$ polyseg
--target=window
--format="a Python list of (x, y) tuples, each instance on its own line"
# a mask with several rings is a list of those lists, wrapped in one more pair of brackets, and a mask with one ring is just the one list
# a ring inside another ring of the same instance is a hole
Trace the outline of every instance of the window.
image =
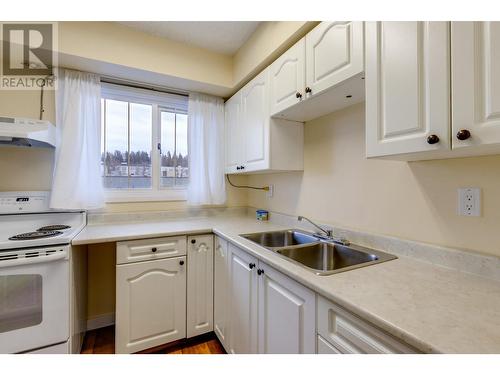
[(184, 200), (186, 187), (189, 181), (189, 160), (187, 138), (187, 97), (179, 95), (154, 92), (149, 90), (137, 89), (117, 85), (103, 84), (101, 103), (101, 168), (104, 186), (107, 192), (108, 201), (169, 200)]

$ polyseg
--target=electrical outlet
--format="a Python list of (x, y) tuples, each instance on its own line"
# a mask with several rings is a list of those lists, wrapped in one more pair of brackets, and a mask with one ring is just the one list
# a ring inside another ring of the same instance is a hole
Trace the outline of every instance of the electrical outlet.
[(459, 215), (466, 216), (480, 216), (481, 196), (480, 192), (480, 188), (458, 188), (458, 211)]
[(267, 192), (267, 196), (268, 198), (272, 198), (274, 193), (274, 185), (269, 185), (268, 188), (269, 186), (269, 190)]

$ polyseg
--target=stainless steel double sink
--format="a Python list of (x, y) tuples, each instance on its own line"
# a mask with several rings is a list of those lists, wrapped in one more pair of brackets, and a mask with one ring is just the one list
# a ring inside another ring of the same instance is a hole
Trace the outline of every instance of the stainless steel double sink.
[(329, 275), (392, 260), (397, 258), (396, 256), (375, 250), (355, 245), (344, 245), (331, 240), (322, 239), (312, 234), (298, 230), (291, 229), (287, 230), (247, 234), (242, 234), (241, 236), (311, 271), (318, 275)]

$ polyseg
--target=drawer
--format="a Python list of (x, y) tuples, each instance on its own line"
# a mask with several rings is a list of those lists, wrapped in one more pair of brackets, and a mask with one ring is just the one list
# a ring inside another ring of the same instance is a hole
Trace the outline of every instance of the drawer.
[(415, 349), (399, 341), (389, 334), (364, 321), (338, 305), (318, 295), (318, 304), (317, 308), (318, 320), (317, 324), (318, 330), (318, 334), (328, 342), (341, 353), (372, 353), (376, 354), (391, 353), (418, 353)]
[(117, 242), (117, 264), (123, 264), (149, 260), (161, 259), (186, 255), (187, 241), (187, 236), (175, 236), (171, 237), (167, 237)]

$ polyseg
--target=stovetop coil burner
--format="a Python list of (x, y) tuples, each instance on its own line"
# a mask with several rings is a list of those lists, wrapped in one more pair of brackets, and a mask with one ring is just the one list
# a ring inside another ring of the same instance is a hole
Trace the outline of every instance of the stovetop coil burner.
[(10, 237), (9, 240), (31, 240), (50, 237), (54, 237), (59, 235), (63, 233), (62, 232), (53, 230), (54, 231), (40, 231), (23, 233)]
[(37, 232), (52, 231), (58, 231), (68, 229), (72, 227), (68, 225), (47, 225), (49, 226), (44, 226), (40, 228), (37, 229)]

